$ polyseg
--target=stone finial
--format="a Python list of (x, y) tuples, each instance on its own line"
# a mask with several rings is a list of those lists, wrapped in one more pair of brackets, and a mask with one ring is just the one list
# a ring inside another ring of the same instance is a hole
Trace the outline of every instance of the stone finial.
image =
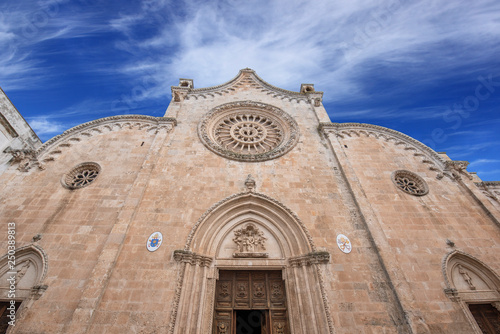
[(256, 187), (256, 183), (254, 178), (253, 178), (250, 173), (245, 180), (245, 185), (247, 189), (248, 192), (252, 192), (254, 191)]
[(315, 84), (301, 84), (301, 87), (300, 92), (303, 93), (308, 93), (315, 92), (314, 85)]
[(186, 88), (194, 88), (194, 84), (193, 79), (185, 79), (181, 78), (180, 80), (179, 78), (179, 87)]
[(455, 244), (452, 240), (448, 239), (446, 239), (446, 244), (450, 247), (454, 247), (455, 245)]

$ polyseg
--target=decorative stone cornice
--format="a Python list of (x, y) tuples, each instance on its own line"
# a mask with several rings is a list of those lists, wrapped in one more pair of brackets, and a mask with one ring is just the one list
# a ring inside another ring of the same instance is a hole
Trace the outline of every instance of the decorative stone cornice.
[(161, 130), (171, 131), (177, 125), (176, 118), (146, 116), (142, 115), (122, 115), (120, 116), (114, 116), (103, 118), (85, 123), (74, 127), (54, 137), (45, 143), (37, 150), (29, 155), (29, 161), (27, 161), (26, 153), (24, 159), (18, 158), (21, 170), (29, 170), (33, 165), (38, 165), (40, 169), (44, 169), (47, 162), (53, 161), (66, 149), (88, 137), (114, 131), (119, 131), (123, 129), (134, 129), (146, 132), (157, 132)]
[(488, 187), (496, 188), (500, 188), (500, 181), (484, 181), (480, 182), (475, 182), (475, 185), (479, 187), (483, 187), (490, 188)]
[(320, 251), (322, 252), (312, 252), (308, 254), (290, 258), (288, 261), (291, 267), (297, 267), (308, 266), (314, 264), (325, 264), (329, 263), (330, 259), (330, 255), (329, 253), (325, 251)]
[(310, 249), (314, 252), (316, 252), (316, 247), (314, 243), (311, 235), (305, 225), (295, 213), (279, 201), (264, 194), (259, 193), (255, 192), (243, 192), (241, 193), (237, 193), (225, 198), (211, 206), (207, 211), (205, 211), (195, 224), (189, 234), (187, 240), (184, 250), (189, 251), (195, 233), (204, 220), (211, 214), (219, 208), (225, 204), (231, 201), (237, 201), (246, 197), (253, 197), (262, 199), (271, 203), (275, 205), (288, 214), (298, 224), (305, 235), (309, 243)]
[(429, 164), (429, 169), (437, 172), (437, 178), (441, 179), (447, 167), (446, 161), (435, 151), (419, 141), (409, 136), (395, 130), (376, 125), (360, 123), (321, 123), (318, 130), (327, 137), (330, 135), (334, 135), (341, 138), (348, 137), (365, 135), (366, 137), (372, 136), (377, 139), (385, 139), (385, 141), (393, 141), (396, 146), (402, 145), (404, 149), (414, 151), (413, 156), (422, 157), (422, 163)]
[[(260, 91), (277, 98), (290, 101), (295, 100), (297, 103), (303, 101), (309, 104), (309, 100), (306, 94), (287, 90), (276, 87), (268, 83), (259, 77), (252, 69), (247, 68), (239, 71), (238, 75), (231, 80), (223, 84), (206, 88), (200, 88), (196, 89), (187, 87), (173, 86), (172, 90), (174, 101), (176, 101), (176, 96), (178, 96), (178, 102), (184, 99), (214, 97), (218, 95), (228, 94), (233, 91), (245, 85), (249, 85)], [(314, 92), (318, 94), (322, 92)]]
[(187, 263), (193, 265), (197, 265), (203, 267), (208, 267), (212, 264), (213, 258), (206, 256), (200, 255), (190, 251), (182, 250), (175, 250), (173, 256), (175, 261), (180, 262)]

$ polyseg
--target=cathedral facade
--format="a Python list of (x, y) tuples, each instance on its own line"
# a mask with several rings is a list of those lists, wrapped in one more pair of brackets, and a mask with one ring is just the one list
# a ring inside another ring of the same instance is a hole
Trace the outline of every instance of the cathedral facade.
[(454, 160), (399, 132), (371, 124), (332, 123), (322, 103), (323, 93), (304, 83), (296, 93), (269, 85), (249, 69), (244, 69), (231, 81), (211, 88), (194, 88), (193, 80), (183, 78), (172, 90), (172, 98), (164, 117), (133, 115), (107, 117), (76, 126), (42, 144), (35, 140), (21, 147), (4, 148), (0, 181), (0, 204), (2, 221), (0, 275), (0, 299), (4, 322), (15, 321), (1, 330), (10, 333), (109, 333), (228, 334), (251, 333), (281, 334), (386, 333), (500, 333), (500, 182), (484, 182), (466, 170), (467, 162)]

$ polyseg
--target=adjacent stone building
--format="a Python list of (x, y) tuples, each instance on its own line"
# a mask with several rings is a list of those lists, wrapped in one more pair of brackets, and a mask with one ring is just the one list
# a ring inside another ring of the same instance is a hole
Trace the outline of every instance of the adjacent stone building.
[(8, 162), (13, 158), (13, 152), (16, 152), (14, 160), (20, 164), (19, 168), (23, 168), (23, 160), (27, 163), (33, 156), (34, 151), (42, 145), (41, 141), (17, 110), (1, 88), (0, 89), (0, 174), (9, 166)]
[[(5, 317), (11, 299), (18, 308), (15, 325), (8, 333), (134, 333), (205, 334), (264, 333), (268, 334), (397, 333), (499, 333), (500, 285), (500, 183), (480, 181), (476, 175), (466, 172), (467, 162), (454, 161), (400, 132), (369, 124), (331, 122), (322, 103), (323, 93), (315, 91), (313, 84), (303, 84), (297, 93), (269, 85), (249, 69), (243, 69), (233, 80), (215, 87), (195, 89), (190, 79), (180, 79), (179, 85), (172, 88), (172, 100), (164, 117), (132, 115), (109, 117), (79, 125), (44, 143), (20, 167), (18, 158), (10, 160), (0, 178), (0, 202), (3, 227), (0, 294)], [(8, 250), (10, 230), (15, 230), (15, 251)], [(15, 298), (8, 297), (13, 275)], [(15, 254), (15, 265), (8, 257)]]

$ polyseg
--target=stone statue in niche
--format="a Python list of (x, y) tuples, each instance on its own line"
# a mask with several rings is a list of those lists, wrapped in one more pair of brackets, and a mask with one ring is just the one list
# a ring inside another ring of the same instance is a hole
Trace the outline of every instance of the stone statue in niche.
[(26, 261), (22, 267), (16, 271), (16, 279), (15, 284), (17, 287), (17, 285), (20, 281), (25, 275), (30, 266), (30, 261)]
[(462, 275), (464, 279), (467, 283), (469, 286), (471, 290), (476, 290), (476, 287), (473, 285), (472, 280), (472, 279), (465, 268), (463, 268), (463, 266), (459, 264), (458, 266), (458, 270), (461, 275)]
[(236, 243), (238, 250), (237, 252), (233, 253), (233, 257), (238, 258), (267, 258), (269, 253), (259, 252), (259, 250), (266, 250), (265, 243), (267, 239), (264, 235), (264, 233), (257, 228), (254, 224), (248, 223), (245, 227), (234, 231), (235, 237), (233, 240)]

